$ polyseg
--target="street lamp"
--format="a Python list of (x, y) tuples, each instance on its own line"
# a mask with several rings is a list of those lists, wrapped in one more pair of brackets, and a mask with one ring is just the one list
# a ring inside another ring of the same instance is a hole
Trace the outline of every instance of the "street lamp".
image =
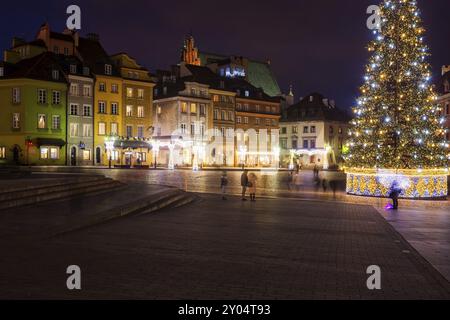
[(154, 140), (152, 144), (152, 148), (154, 163), (154, 169), (157, 169), (157, 164), (160, 148), (160, 142), (158, 140)]

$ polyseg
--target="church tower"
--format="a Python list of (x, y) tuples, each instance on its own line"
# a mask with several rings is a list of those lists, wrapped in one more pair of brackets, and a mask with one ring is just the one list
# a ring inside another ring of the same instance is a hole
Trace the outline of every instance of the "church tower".
[(189, 36), (184, 39), (184, 44), (182, 52), (182, 62), (184, 62), (187, 64), (200, 66), (201, 62), (198, 51), (198, 48), (195, 47), (195, 43), (194, 39), (192, 35)]

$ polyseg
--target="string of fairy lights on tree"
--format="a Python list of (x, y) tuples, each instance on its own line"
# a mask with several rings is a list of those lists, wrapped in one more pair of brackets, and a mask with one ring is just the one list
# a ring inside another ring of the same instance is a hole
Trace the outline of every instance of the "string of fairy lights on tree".
[(390, 0), (383, 2), (380, 6), (381, 27), (373, 32), (375, 39), (367, 46), (371, 56), (367, 65), (364, 83), (360, 89), (361, 94), (353, 111), (355, 116), (351, 124), (350, 136), (345, 157), (347, 167), (364, 168), (413, 169), (422, 168), (446, 168), (445, 150), (448, 146), (443, 125), (446, 119), (439, 116), (440, 108), (436, 102), (437, 98), (430, 82), (431, 78), (430, 66), (426, 61), (430, 51), (424, 43), (424, 30), (417, 5), (417, 1), (405, 0)]

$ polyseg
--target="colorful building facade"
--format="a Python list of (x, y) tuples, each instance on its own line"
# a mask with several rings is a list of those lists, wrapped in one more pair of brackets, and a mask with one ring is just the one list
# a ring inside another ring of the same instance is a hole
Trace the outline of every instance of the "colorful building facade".
[(1, 104), (0, 113), (0, 163), (22, 165), (64, 165), (66, 161), (66, 116), (67, 84), (63, 71), (54, 55), (50, 53), (43, 53), (29, 59), (24, 59), (14, 64), (3, 62), (0, 66), (0, 100)]
[(152, 125), (153, 113), (153, 89), (155, 85), (150, 76), (149, 71), (137, 63), (135, 59), (124, 53), (120, 53), (111, 57), (117, 68), (122, 78), (122, 124), (121, 137), (114, 142), (114, 146), (119, 152), (122, 162), (126, 166), (148, 166), (153, 163), (150, 140), (154, 130)]

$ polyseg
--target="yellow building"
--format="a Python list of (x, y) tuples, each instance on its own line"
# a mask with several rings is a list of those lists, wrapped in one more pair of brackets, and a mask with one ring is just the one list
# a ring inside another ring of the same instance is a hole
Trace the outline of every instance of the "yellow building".
[[(121, 78), (107, 75), (100, 75), (96, 74), (96, 80), (94, 98), (94, 131), (95, 165), (108, 165), (110, 159), (113, 165), (120, 164), (121, 159), (119, 153), (109, 150), (107, 141), (115, 139), (123, 134), (122, 129), (123, 124), (122, 119), (122, 88), (123, 84)], [(107, 69), (113, 65), (106, 65)]]
[(131, 166), (135, 167), (148, 166), (153, 162), (150, 141), (153, 134), (152, 119), (153, 89), (155, 85), (150, 78), (149, 71), (140, 65), (131, 57), (124, 53), (120, 53), (111, 57), (122, 78), (122, 110), (121, 114), (122, 122), (122, 127), (120, 136), (114, 145), (119, 154), (121, 160), (121, 164), (127, 167)]

